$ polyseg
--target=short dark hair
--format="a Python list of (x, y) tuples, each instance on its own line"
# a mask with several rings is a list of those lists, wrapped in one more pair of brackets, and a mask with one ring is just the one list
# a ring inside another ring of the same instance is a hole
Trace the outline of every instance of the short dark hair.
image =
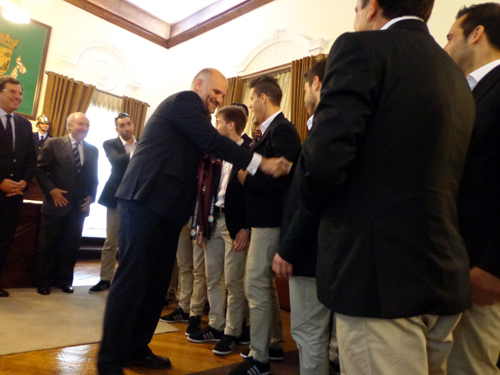
[[(384, 18), (392, 19), (404, 16), (414, 16), (422, 18), (426, 22), (428, 21), (431, 15), (434, 4), (434, 0), (377, 0), (382, 10)], [(369, 2), (369, 0), (363, 0), (361, 5), (364, 9)]]
[(483, 26), (489, 43), (497, 50), (500, 50), (500, 3), (484, 3), (468, 6), (470, 7), (463, 7), (458, 13), (456, 17), (457, 20), (465, 15), (466, 16), (461, 24), (465, 38), (468, 38), (471, 33), (479, 26)]
[(234, 122), (235, 126), (236, 134), (241, 135), (245, 128), (247, 119), (245, 114), (243, 110), (240, 106), (227, 106), (219, 109), (217, 113), (217, 117), (222, 116), (226, 122)]
[(320, 82), (323, 82), (325, 71), (327, 60), (325, 57), (324, 59), (320, 60), (313, 65), (304, 75), (305, 80), (308, 84), (312, 85), (315, 76), (318, 76)]
[(249, 116), (249, 112), (248, 108), (244, 103), (234, 102), (230, 104), (232, 105), (230, 106), (237, 106), (243, 109), (247, 117)]
[(130, 118), (130, 115), (127, 113), (122, 112), (120, 113), (119, 113), (117, 117), (115, 119), (115, 127), (117, 124), (118, 119), (126, 118), (126, 117)]
[(7, 83), (12, 84), (20, 85), (22, 89), (24, 89), (23, 88), (19, 80), (16, 79), (11, 77), (0, 77), (0, 91), (5, 89), (5, 86)]
[(279, 106), (281, 102), (283, 94), (281, 89), (278, 83), (277, 79), (269, 75), (262, 75), (262, 76), (255, 78), (250, 81), (250, 89), (253, 88), (255, 93), (259, 96), (264, 93), (269, 99), (272, 104)]

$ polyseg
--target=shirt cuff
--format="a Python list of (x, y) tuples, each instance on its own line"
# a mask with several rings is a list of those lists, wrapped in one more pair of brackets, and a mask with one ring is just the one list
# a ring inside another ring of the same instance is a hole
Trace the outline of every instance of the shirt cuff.
[(258, 154), (259, 153), (254, 153), (251, 161), (247, 167), (246, 171), (247, 170), (253, 177), (257, 171), (262, 160), (262, 155)]

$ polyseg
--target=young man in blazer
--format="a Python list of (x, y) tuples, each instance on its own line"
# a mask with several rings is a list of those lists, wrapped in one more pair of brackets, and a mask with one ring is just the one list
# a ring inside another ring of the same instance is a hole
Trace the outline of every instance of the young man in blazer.
[(459, 11), (448, 35), (448, 43), (445, 49), (459, 66), (467, 78), (476, 103), (476, 121), (460, 187), (459, 202), (459, 226), (468, 251), (470, 262), (470, 274), (473, 305), (463, 313), (462, 318), (453, 332), (453, 347), (448, 363), (448, 373), (454, 375), (477, 374), (498, 374), (500, 371), (496, 366), (500, 353), (500, 146), (500, 67), (500, 3), (486, 3), (465, 7)]
[[(214, 179), (217, 179), (213, 190), (214, 202), (214, 229), (205, 248), (205, 257), (207, 292), (210, 307), (208, 327), (198, 333), (189, 336), (189, 341), (197, 343), (212, 341), (218, 341), (213, 351), (216, 355), (226, 355), (231, 353), (239, 344), (247, 303), (244, 293), (244, 278), (247, 252), (249, 241), (249, 227), (246, 222), (245, 192), (237, 177), (238, 170), (231, 163), (223, 162), (219, 173), (214, 173)], [(245, 128), (247, 118), (240, 106), (228, 106), (220, 109), (217, 113), (216, 128), (220, 134), (227, 137), (245, 149), (250, 149), (251, 139), (244, 140), (241, 136)], [(226, 289), (228, 293), (226, 310)]]
[[(33, 143), (32, 128), (30, 122), (14, 112), (19, 108), (23, 99), (23, 89), (19, 81), (11, 77), (0, 77), (0, 117), (1, 121), (0, 128), (0, 273), (2, 270), (3, 262), (14, 237), (20, 210), (23, 200), (23, 192), (35, 174), (36, 164), (36, 158), (35, 147)], [(0, 297), (8, 297), (10, 293), (0, 288)]]
[(52, 137), (49, 133), (50, 126), (50, 122), (48, 118), (43, 114), (38, 116), (36, 126), (39, 129), (33, 133), (33, 138), (37, 155), (38, 155), (46, 140)]
[(84, 141), (89, 131), (89, 121), (84, 113), (77, 112), (69, 115), (66, 124), (69, 134), (63, 137), (55, 137), (47, 140), (38, 157), (36, 180), (44, 195), (38, 247), (36, 256), (35, 273), (37, 292), (42, 295), (50, 295), (50, 288), (55, 276), (55, 284), (65, 293), (73, 293), (72, 283), (74, 266), (76, 262), (84, 221), (89, 214), (90, 204), (94, 202), (98, 183), (97, 172), (98, 149)]
[(205, 151), (217, 157), (231, 162), (238, 168), (248, 168), (253, 174), (258, 168), (278, 176), (289, 172), (290, 164), (285, 159), (270, 160), (260, 155), (254, 155), (218, 133), (211, 124), (210, 116), (221, 103), (227, 91), (227, 79), (216, 69), (204, 69), (195, 76), (190, 90), (177, 93), (164, 100), (149, 119), (117, 193), (120, 219), (120, 264), (115, 274), (108, 298), (104, 321), (103, 337), (98, 359), (98, 370), (100, 375), (123, 375), (123, 367), (130, 364), (156, 368), (168, 368), (171, 360), (153, 354), (148, 346), (160, 317), (175, 260), (180, 230), (187, 222), (193, 211), (196, 198), (197, 174), (198, 165)]
[[(273, 179), (259, 172), (252, 176), (244, 171), (238, 171), (238, 179), (245, 188), (247, 201), (247, 219), (252, 231), (252, 235), (248, 252), (245, 274), (245, 294), (249, 302), (251, 352), (242, 354), (247, 360), (235, 368), (230, 375), (245, 374), (250, 371), (256, 374), (269, 372), (269, 359), (278, 360), (283, 359), (281, 317), (277, 293), (274, 281), (275, 275), (272, 269), (273, 258), (278, 250), (284, 195), (290, 181), (290, 176)], [(288, 160), (294, 162), (298, 156), (301, 148), (299, 136), (293, 124), (286, 119), (280, 109), (282, 93), (276, 79), (270, 76), (262, 76), (250, 81), (250, 107), (254, 112), (256, 121), (260, 123), (262, 134), (259, 140), (252, 146), (252, 150), (268, 157), (284, 157)]]
[(101, 254), (101, 258), (100, 281), (89, 289), (89, 292), (94, 293), (109, 289), (114, 272), (117, 252), (118, 248), (118, 235), (119, 221), (117, 205), (117, 200), (115, 196), (118, 187), (122, 180), (130, 160), (130, 156), (136, 148), (138, 140), (134, 135), (134, 125), (127, 113), (119, 113), (115, 120), (115, 129), (118, 134), (117, 138), (106, 140), (103, 144), (104, 150), (112, 168), (110, 176), (104, 187), (98, 202), (107, 208), (107, 213), (106, 230), (107, 236)]
[(429, 33), (426, 23), (432, 11), (433, 0), (357, 0), (354, 33), (345, 33), (336, 40), (329, 55), (320, 102), (315, 114), (313, 129), (305, 141), (297, 169), (301, 194), (309, 209), (321, 215), (318, 237), (317, 283), (319, 300), (335, 312), (342, 371), (348, 374), (441, 374), (445, 371), (452, 330), (458, 322), (461, 314), (470, 304), (468, 255), (458, 229), (457, 204), (458, 188), (474, 122), (474, 101), (461, 71)]

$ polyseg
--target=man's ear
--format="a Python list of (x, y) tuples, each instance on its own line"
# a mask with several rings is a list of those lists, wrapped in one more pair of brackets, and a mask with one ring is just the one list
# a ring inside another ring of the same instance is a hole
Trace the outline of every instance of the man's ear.
[(195, 90), (193, 91), (197, 92), (201, 92), (201, 91), (203, 84), (203, 80), (201, 79), (197, 79), (195, 83)]
[(235, 130), (235, 125), (234, 121), (231, 121), (228, 123), (229, 129), (234, 130)]
[(378, 12), (382, 10), (379, 4), (378, 0), (369, 0), (367, 7), (369, 7), (369, 8), (367, 12), (367, 20), (370, 22), (374, 19)]
[(480, 25), (479, 25), (471, 32), (467, 39), (469, 44), (475, 44), (479, 43), (482, 39), (484, 37), (486, 37), (484, 26)]
[(266, 104), (268, 99), (267, 95), (264, 93), (263, 92), (260, 96), (260, 99), (263, 104)]
[(313, 78), (312, 89), (315, 91), (320, 91), (321, 89), (321, 82), (318, 76), (316, 76)]

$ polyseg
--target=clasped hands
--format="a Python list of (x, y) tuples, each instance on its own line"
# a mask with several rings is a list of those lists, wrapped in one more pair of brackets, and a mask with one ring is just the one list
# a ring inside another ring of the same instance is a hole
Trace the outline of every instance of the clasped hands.
[(26, 181), (22, 180), (18, 182), (8, 179), (4, 179), (0, 184), (0, 190), (1, 190), (5, 193), (7, 197), (9, 197), (17, 195), (23, 195), (23, 191), (26, 187), (27, 185)]
[[(276, 178), (285, 175), (289, 173), (293, 164), (284, 157), (276, 158), (268, 158), (262, 157), (259, 167), (263, 172)], [(239, 182), (243, 185), (246, 177), (249, 173), (248, 171), (240, 170), (238, 172), (238, 178)]]

